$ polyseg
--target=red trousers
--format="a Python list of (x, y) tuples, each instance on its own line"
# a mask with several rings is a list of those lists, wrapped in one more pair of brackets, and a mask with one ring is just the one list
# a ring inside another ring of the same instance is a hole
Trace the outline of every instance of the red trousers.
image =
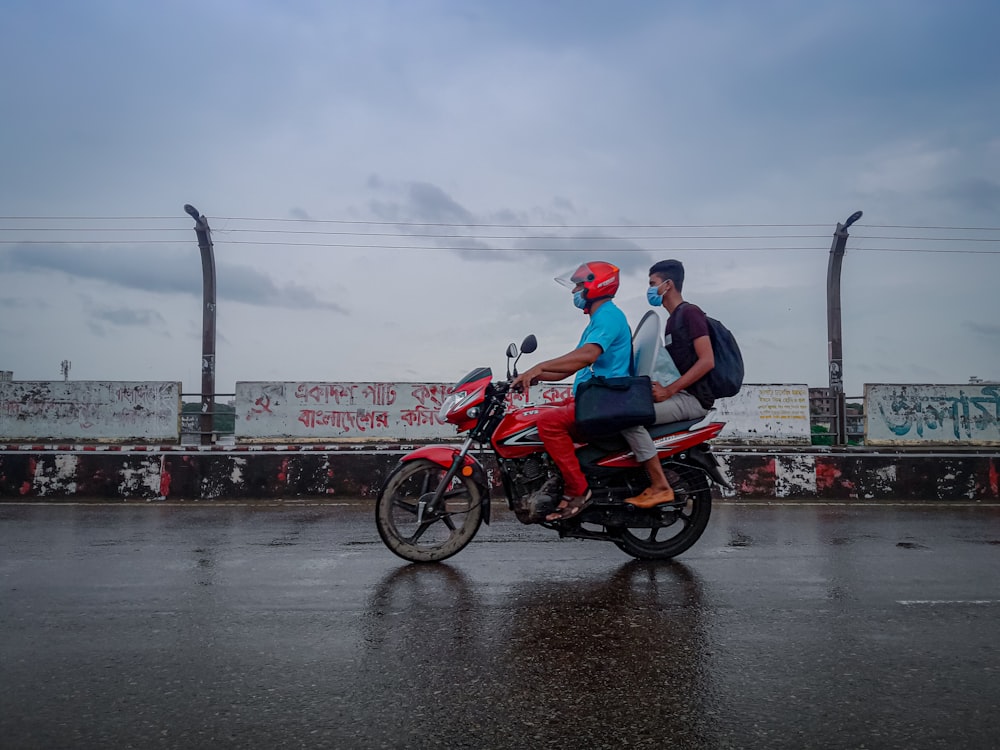
[(575, 403), (572, 397), (561, 404), (541, 409), (537, 422), (538, 432), (546, 450), (560, 471), (564, 479), (564, 494), (571, 497), (581, 496), (588, 490), (588, 484), (575, 453), (574, 441), (582, 442), (575, 428)]

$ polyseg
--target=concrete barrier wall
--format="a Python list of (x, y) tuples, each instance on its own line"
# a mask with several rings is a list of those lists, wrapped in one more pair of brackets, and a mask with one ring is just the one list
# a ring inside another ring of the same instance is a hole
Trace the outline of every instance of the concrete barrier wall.
[[(241, 382), (236, 383), (236, 439), (240, 442), (329, 442), (335, 440), (390, 440), (403, 441), (456, 439), (456, 429), (439, 418), (438, 410), (453, 385), (440, 383), (368, 382)], [(810, 445), (809, 397), (808, 386), (801, 384), (746, 384), (737, 396), (718, 400), (713, 418), (727, 423), (720, 437), (724, 441), (751, 444)], [(531, 388), (528, 395), (512, 394), (509, 401), (515, 408), (530, 403), (553, 403), (567, 398), (571, 392), (570, 385), (542, 385)]]
[[(438, 410), (453, 384), (435, 383), (371, 382), (241, 382), (236, 382), (236, 440), (241, 441), (271, 441), (328, 442), (334, 440), (450, 440), (456, 437), (455, 427), (438, 418)], [(533, 388), (534, 399), (549, 402), (565, 398), (570, 392), (569, 386)]]
[[(243, 442), (419, 441), (455, 439), (455, 429), (438, 418), (439, 407), (452, 386), (441, 383), (363, 382), (240, 382), (236, 386), (236, 440)], [(178, 442), (180, 427), (180, 382), (48, 381), (0, 381), (0, 441)], [(1000, 446), (1000, 387), (996, 384), (942, 385), (865, 385), (867, 445)], [(736, 397), (718, 400), (712, 418), (728, 423), (720, 437), (725, 442), (753, 445), (809, 445), (810, 437), (808, 386), (797, 384), (747, 384)], [(541, 385), (530, 390), (531, 403), (551, 403), (568, 397), (569, 385)], [(514, 406), (524, 406), (528, 399), (518, 394), (511, 399)]]
[(720, 434), (719, 441), (752, 445), (811, 445), (808, 385), (802, 384), (746, 384), (736, 396), (717, 400), (712, 417), (713, 421), (725, 421), (726, 426)]
[[(176, 447), (88, 448), (28, 446), (0, 451), (0, 502), (80, 500), (91, 501), (297, 500), (374, 499), (389, 472), (409, 446), (355, 446), (298, 446), (195, 450)], [(795, 499), (820, 501), (933, 500), (948, 502), (997, 502), (1000, 451), (935, 452), (900, 450), (879, 452), (829, 448), (771, 449), (718, 445), (714, 448), (733, 487), (730, 491), (716, 488), (716, 496), (734, 499)], [(494, 461), (489, 456), (484, 464), (492, 480), (494, 498), (503, 498)]]
[(1000, 385), (993, 384), (939, 385), (916, 385), (866, 384), (865, 389), (866, 416), (865, 439), (866, 445), (1000, 445)]
[(0, 440), (145, 441), (178, 442), (181, 406), (179, 382), (62, 381), (0, 381)]

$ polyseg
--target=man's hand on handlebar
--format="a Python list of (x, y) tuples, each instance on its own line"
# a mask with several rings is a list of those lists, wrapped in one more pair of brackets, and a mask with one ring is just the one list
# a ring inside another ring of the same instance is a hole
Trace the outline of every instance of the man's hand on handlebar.
[(514, 392), (526, 392), (529, 386), (539, 382), (541, 373), (537, 366), (535, 366), (525, 372), (518, 375), (514, 378), (511, 384), (511, 390)]

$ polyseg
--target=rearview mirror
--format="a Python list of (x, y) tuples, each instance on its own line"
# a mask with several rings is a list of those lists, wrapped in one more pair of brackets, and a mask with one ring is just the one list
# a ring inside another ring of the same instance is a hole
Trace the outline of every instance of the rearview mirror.
[(514, 358), (518, 356), (518, 350), (515, 344), (511, 343), (508, 347), (506, 351), (506, 356), (509, 358)]
[(529, 334), (523, 341), (521, 347), (521, 352), (524, 354), (532, 354), (537, 348), (537, 340), (534, 334)]

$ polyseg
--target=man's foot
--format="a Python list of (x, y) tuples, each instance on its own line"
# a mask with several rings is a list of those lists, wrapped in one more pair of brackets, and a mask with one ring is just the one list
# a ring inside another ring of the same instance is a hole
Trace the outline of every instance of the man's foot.
[(592, 501), (592, 492), (588, 489), (583, 495), (571, 497), (565, 496), (556, 511), (546, 516), (546, 521), (553, 521), (568, 520), (578, 515), (590, 505)]
[(651, 508), (659, 505), (674, 502), (675, 496), (673, 489), (669, 486), (665, 489), (655, 489), (651, 487), (647, 488), (643, 492), (636, 496), (625, 500), (626, 503), (642, 508)]

